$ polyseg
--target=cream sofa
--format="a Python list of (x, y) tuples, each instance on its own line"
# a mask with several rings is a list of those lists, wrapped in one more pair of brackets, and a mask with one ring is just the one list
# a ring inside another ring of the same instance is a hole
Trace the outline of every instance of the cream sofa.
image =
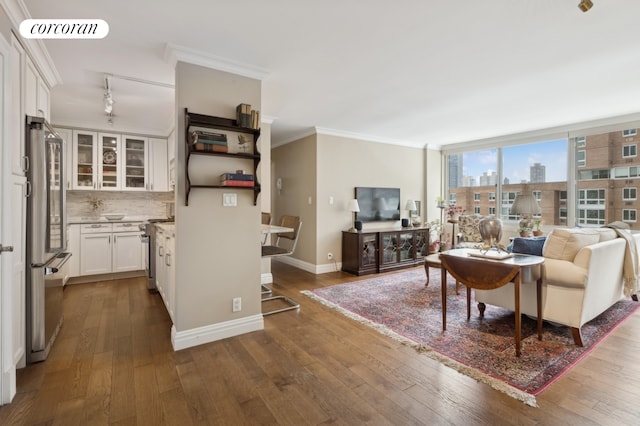
[[(609, 228), (562, 229), (557, 227), (551, 231), (544, 243), (543, 252), (545, 259), (542, 269), (542, 314), (544, 320), (571, 327), (575, 343), (579, 346), (583, 345), (580, 329), (585, 324), (606, 310), (623, 297), (623, 268), (626, 245), (626, 240), (617, 236), (616, 231)], [(501, 288), (487, 291), (475, 290), (475, 298), (481, 311), (485, 308), (479, 304), (494, 305), (514, 310), (513, 283)], [(534, 281), (521, 285), (521, 312), (536, 318), (536, 286)], [(636, 245), (640, 248), (640, 234), (633, 234)]]

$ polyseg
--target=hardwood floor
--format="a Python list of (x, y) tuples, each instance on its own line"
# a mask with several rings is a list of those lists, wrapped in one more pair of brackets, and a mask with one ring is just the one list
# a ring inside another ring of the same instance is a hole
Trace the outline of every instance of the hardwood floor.
[(605, 425), (638, 424), (640, 417), (640, 366), (637, 361), (640, 348), (640, 313), (629, 319), (583, 361), (538, 397), (539, 408), (532, 408), (451, 369), (405, 346), (300, 295), (299, 291), (363, 278), (337, 272), (316, 276), (273, 261), (274, 289), (301, 302), (300, 311), (285, 312), (266, 317), (264, 330), (173, 353), (170, 342), (170, 321), (159, 296), (147, 293), (144, 278), (68, 286), (65, 292), (65, 324), (48, 360), (18, 371), (18, 394), (12, 404), (0, 407), (0, 425), (187, 425), (192, 424), (237, 425), (245, 424), (294, 425), (316, 424), (375, 425), (500, 425)]

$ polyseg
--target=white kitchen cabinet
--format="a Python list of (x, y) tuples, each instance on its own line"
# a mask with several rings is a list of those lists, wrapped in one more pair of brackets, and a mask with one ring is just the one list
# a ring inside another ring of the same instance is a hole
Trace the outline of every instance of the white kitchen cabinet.
[(147, 190), (148, 184), (148, 169), (150, 165), (149, 153), (149, 145), (148, 138), (123, 135), (122, 137), (124, 149), (120, 152), (124, 152), (124, 160), (122, 168), (121, 166), (122, 174), (123, 190), (134, 191), (143, 191)]
[(165, 290), (165, 279), (166, 275), (165, 272), (166, 268), (164, 256), (165, 252), (165, 239), (164, 230), (160, 227), (156, 227), (156, 245), (155, 250), (156, 272), (155, 270), (156, 287), (163, 300), (166, 301)]
[(165, 265), (164, 272), (165, 276), (164, 280), (165, 288), (165, 304), (172, 321), (174, 321), (175, 301), (175, 259), (174, 255), (175, 251), (175, 238), (173, 232), (167, 231), (165, 234)]
[(25, 89), (24, 96), (25, 114), (33, 116), (44, 117), (48, 122), (50, 119), (50, 90), (43, 79), (29, 56), (25, 54)]
[(139, 222), (113, 223), (81, 224), (80, 247), (80, 275), (88, 275), (144, 270), (141, 233), (138, 229)]
[(102, 190), (119, 190), (123, 187), (121, 172), (124, 164), (121, 153), (123, 153), (120, 134), (111, 133), (98, 133), (98, 154), (97, 158), (98, 166), (98, 178), (97, 189)]
[(72, 189), (79, 190), (97, 190), (97, 172), (98, 164), (97, 160), (98, 150), (98, 132), (78, 130), (74, 129), (72, 133), (73, 137), (72, 146), (72, 165), (71, 169), (72, 175)]
[(67, 272), (68, 275), (65, 280), (69, 278), (79, 276), (80, 274), (80, 251), (81, 243), (80, 224), (72, 224), (67, 227), (67, 251), (72, 254), (71, 258), (67, 261), (66, 265), (68, 265)]
[(143, 269), (142, 265), (141, 252), (140, 246), (141, 246), (140, 232), (122, 232), (120, 233), (113, 233), (112, 262), (113, 263), (112, 272), (117, 272), (134, 271)]
[(148, 159), (148, 176), (149, 176), (147, 189), (151, 191), (164, 192), (169, 190), (168, 167), (168, 162), (167, 139), (153, 138), (148, 138)]
[(10, 120), (12, 124), (9, 128), (10, 135), (9, 140), (12, 146), (11, 153), (11, 169), (13, 174), (17, 176), (25, 176), (26, 167), (25, 160), (25, 146), (24, 142), (25, 138), (23, 90), (25, 77), (24, 72), (25, 51), (19, 42), (12, 33), (11, 40), (11, 108), (9, 108)]

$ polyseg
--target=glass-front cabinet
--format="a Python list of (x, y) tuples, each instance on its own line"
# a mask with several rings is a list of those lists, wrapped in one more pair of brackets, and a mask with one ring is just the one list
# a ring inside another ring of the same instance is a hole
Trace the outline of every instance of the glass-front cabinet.
[(121, 180), (119, 174), (120, 161), (118, 157), (120, 153), (120, 136), (116, 134), (110, 134), (100, 133), (99, 138), (100, 146), (98, 158), (99, 164), (99, 168), (98, 189), (116, 190), (121, 188)]
[(148, 142), (147, 138), (126, 136), (123, 136), (124, 140), (124, 180), (123, 178), (124, 189), (131, 190), (138, 190), (143, 191), (147, 189), (147, 184), (148, 168), (146, 162), (147, 156)]
[(73, 154), (72, 158), (73, 164), (72, 171), (73, 169), (72, 183), (73, 189), (79, 189), (92, 190), (97, 189), (97, 154), (98, 136), (96, 132), (73, 130)]
[(381, 249), (380, 270), (384, 269), (388, 265), (392, 265), (396, 266), (398, 263), (410, 261), (414, 260), (413, 240), (414, 232), (385, 232), (380, 234), (381, 242)]

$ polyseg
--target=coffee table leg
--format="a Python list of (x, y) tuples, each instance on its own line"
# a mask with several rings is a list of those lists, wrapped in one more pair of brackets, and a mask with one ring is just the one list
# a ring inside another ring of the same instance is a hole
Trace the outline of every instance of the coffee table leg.
[(470, 319), (471, 309), (471, 288), (468, 286), (466, 286), (467, 307), (467, 321), (471, 320)]
[(443, 331), (447, 330), (446, 329), (446, 275), (447, 273), (446, 268), (442, 267), (441, 270), (441, 282), (442, 304), (442, 315)]
[(520, 357), (521, 353), (521, 318), (520, 295), (520, 286), (521, 284), (520, 273), (518, 273), (515, 278), (514, 283), (515, 310), (515, 334), (516, 352), (516, 356)]

